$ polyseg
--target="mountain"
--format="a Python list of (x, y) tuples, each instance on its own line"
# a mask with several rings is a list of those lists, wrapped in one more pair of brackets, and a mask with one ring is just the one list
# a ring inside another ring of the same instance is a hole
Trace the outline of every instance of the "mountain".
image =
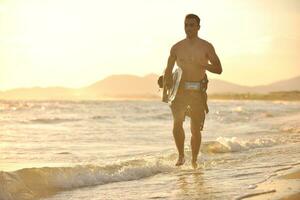
[(300, 91), (300, 76), (294, 78), (280, 81), (267, 85), (261, 86), (257, 86), (252, 88), (253, 90), (253, 92), (261, 93), (265, 93), (277, 91), (293, 91), (297, 90)]
[(243, 86), (236, 84), (221, 80), (216, 79), (213, 79), (209, 80), (207, 93), (209, 94), (222, 93), (243, 93), (247, 92), (251, 90), (251, 87), (245, 86)]
[(91, 85), (82, 89), (87, 95), (91, 95), (96, 98), (105, 97), (109, 97), (116, 98), (120, 97), (131, 98), (148, 98), (155, 97), (159, 96), (158, 88), (156, 83), (157, 75), (151, 74), (146, 76), (142, 77), (131, 75), (114, 75), (110, 76)]
[(243, 86), (235, 84), (225, 81), (214, 79), (210, 80), (209, 85), (208, 93), (212, 94), (215, 93), (267, 93), (279, 91), (300, 91), (300, 76), (297, 76), (297, 77), (290, 79), (280, 81), (272, 83), (272, 84), (257, 86), (249, 87), (251, 86)]
[[(0, 99), (17, 99), (56, 100), (93, 100), (109, 98), (119, 99), (121, 98), (126, 99), (155, 98), (159, 98), (160, 94), (157, 83), (158, 75), (154, 74), (149, 74), (143, 77), (132, 75), (112, 75), (83, 88), (74, 89), (61, 87), (51, 87), (43, 88), (39, 87), (29, 88), (21, 88), (0, 92)], [(278, 91), (300, 91), (300, 76), (291, 79), (279, 81), (271, 84), (252, 87), (247, 86), (243, 86), (225, 81), (216, 79), (209, 79), (208, 94), (241, 93), (266, 93)]]

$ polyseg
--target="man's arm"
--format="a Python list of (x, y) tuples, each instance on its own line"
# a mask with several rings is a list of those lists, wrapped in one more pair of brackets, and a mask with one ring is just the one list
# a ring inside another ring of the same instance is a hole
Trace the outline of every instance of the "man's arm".
[(222, 68), (221, 63), (215, 51), (213, 46), (210, 44), (209, 44), (207, 56), (208, 56), (208, 61), (209, 59), (210, 64), (208, 64), (205, 66), (207, 70), (213, 73), (220, 74), (222, 73)]
[(167, 87), (169, 90), (172, 86), (173, 77), (172, 76), (172, 71), (174, 67), (176, 59), (176, 56), (174, 46), (173, 46), (170, 51), (170, 54), (168, 60), (167, 66), (165, 70), (164, 77), (164, 85), (165, 83)]

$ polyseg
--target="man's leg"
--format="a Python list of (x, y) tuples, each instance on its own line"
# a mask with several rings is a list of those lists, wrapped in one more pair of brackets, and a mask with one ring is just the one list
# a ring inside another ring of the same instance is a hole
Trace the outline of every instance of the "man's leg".
[(184, 146), (185, 136), (183, 126), (183, 121), (178, 121), (174, 119), (173, 128), (173, 134), (175, 141), (176, 145), (179, 155), (178, 160), (176, 164), (176, 166), (183, 165), (185, 161), (184, 158)]
[(195, 98), (195, 102), (192, 106), (191, 113), (191, 132), (192, 134), (191, 139), (192, 159), (192, 164), (195, 169), (197, 166), (197, 158), (199, 153), (201, 142), (201, 131), (202, 131), (205, 119), (205, 112), (203, 107), (199, 98)]
[(185, 135), (183, 127), (183, 123), (185, 119), (185, 114), (186, 108), (185, 97), (183, 96), (178, 95), (172, 103), (171, 105), (171, 109), (173, 117), (173, 134), (176, 145), (179, 155), (176, 165), (177, 166), (183, 165), (185, 161), (184, 156), (184, 145)]
[(199, 119), (192, 118), (191, 121), (191, 134), (192, 132), (191, 140), (192, 158), (192, 165), (195, 167), (197, 167), (197, 158), (199, 153), (201, 142), (201, 136), (202, 124)]

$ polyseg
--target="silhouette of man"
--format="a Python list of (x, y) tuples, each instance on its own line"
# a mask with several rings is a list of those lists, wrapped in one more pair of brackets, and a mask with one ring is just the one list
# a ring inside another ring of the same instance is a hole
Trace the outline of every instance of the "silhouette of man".
[(178, 152), (179, 154), (176, 166), (183, 165), (185, 161), (184, 154), (184, 144), (185, 136), (183, 126), (186, 113), (190, 116), (191, 141), (192, 159), (192, 163), (193, 167), (197, 168), (197, 159), (201, 143), (201, 131), (202, 131), (205, 119), (205, 112), (206, 98), (204, 98), (201, 82), (206, 76), (206, 70), (218, 74), (222, 74), (222, 66), (212, 44), (198, 37), (198, 32), (200, 28), (200, 18), (194, 14), (189, 14), (185, 16), (184, 26), (186, 38), (173, 45), (171, 49), (164, 75), (164, 83), (169, 90), (172, 86), (173, 81), (172, 72), (176, 61), (178, 67), (182, 68), (182, 77), (175, 98), (170, 105), (173, 117), (173, 134)]

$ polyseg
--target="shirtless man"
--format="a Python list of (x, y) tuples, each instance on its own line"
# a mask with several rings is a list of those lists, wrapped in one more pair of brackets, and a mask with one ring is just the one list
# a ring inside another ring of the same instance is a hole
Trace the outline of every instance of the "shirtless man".
[(222, 74), (222, 67), (219, 59), (215, 52), (214, 47), (208, 42), (198, 37), (198, 32), (200, 28), (200, 19), (197, 15), (189, 14), (185, 18), (184, 25), (186, 36), (186, 38), (178, 42), (171, 48), (167, 66), (164, 75), (164, 83), (168, 89), (172, 87), (172, 71), (176, 62), (178, 67), (182, 68), (182, 76), (176, 96), (170, 107), (171, 107), (174, 122), (173, 123), (173, 134), (179, 155), (176, 165), (177, 166), (183, 165), (185, 161), (184, 156), (184, 144), (185, 136), (183, 128), (183, 123), (188, 107), (190, 115), (191, 121), (190, 127), (192, 135), (191, 137), (192, 163), (193, 167), (197, 167), (197, 157), (199, 152), (201, 141), (201, 133), (205, 118), (205, 110), (203, 102), (204, 100), (200, 90), (193, 87), (189, 88), (189, 85), (194, 85), (203, 80), (206, 74), (206, 70), (218, 74)]

